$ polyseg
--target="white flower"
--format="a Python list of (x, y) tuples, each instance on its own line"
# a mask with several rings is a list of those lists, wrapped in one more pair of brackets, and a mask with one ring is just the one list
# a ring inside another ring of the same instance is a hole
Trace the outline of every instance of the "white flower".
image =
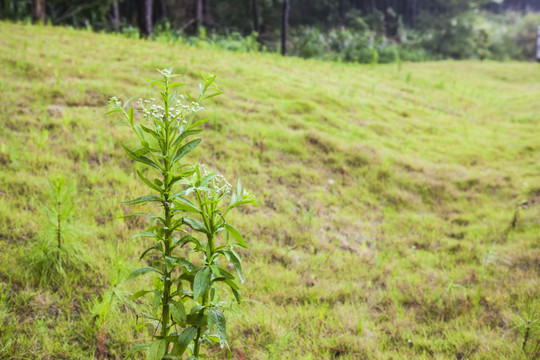
[(158, 70), (163, 76), (167, 78), (171, 76), (171, 70), (169, 69), (165, 69), (159, 70), (158, 68)]
[(121, 107), (121, 103), (119, 99), (115, 96), (114, 96), (109, 99), (109, 104), (113, 107)]

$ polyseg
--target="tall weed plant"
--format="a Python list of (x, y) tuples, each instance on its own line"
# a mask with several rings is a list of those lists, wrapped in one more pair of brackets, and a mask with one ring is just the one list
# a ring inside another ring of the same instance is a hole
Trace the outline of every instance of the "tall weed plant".
[[(248, 247), (241, 233), (226, 220), (230, 211), (239, 206), (255, 202), (254, 198), (246, 192), (239, 181), (235, 190), (223, 176), (200, 164), (187, 162), (186, 158), (201, 142), (202, 138), (192, 138), (203, 131), (203, 125), (208, 120), (198, 120), (197, 114), (204, 109), (203, 102), (222, 93), (214, 83), (216, 75), (202, 75), (198, 96), (193, 96), (187, 91), (179, 90), (187, 84), (173, 80), (172, 69), (160, 70), (161, 79), (151, 82), (160, 88), (159, 101), (138, 99), (138, 111), (143, 117), (138, 122), (134, 108), (114, 97), (110, 101), (110, 113), (120, 113), (124, 120), (116, 124), (130, 128), (137, 139), (138, 145), (135, 149), (123, 146), (127, 155), (141, 167), (136, 172), (140, 181), (146, 185), (150, 193), (123, 203), (127, 205), (155, 205), (151, 213), (137, 212), (132, 215), (150, 218), (150, 226), (144, 231), (135, 235), (134, 239), (151, 239), (150, 245), (142, 251), (140, 258), (151, 265), (142, 267), (131, 273), (130, 280), (145, 274), (153, 276), (152, 287), (133, 294), (132, 299), (151, 296), (151, 308), (140, 314), (146, 319), (142, 325), (153, 327), (153, 340), (134, 346), (128, 357), (140, 351), (147, 351), (150, 360), (171, 359), (181, 359), (186, 352), (190, 360), (205, 358), (203, 344), (216, 343), (228, 349), (225, 312), (232, 311), (230, 298), (240, 301), (239, 283), (244, 281), (240, 256), (235, 249)], [(235, 270), (236, 276), (229, 272), (228, 267)], [(227, 288), (232, 297), (223, 293)]]

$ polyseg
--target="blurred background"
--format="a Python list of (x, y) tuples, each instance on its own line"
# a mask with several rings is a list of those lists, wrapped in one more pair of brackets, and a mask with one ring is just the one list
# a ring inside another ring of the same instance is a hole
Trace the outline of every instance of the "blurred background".
[(386, 63), (400, 61), (424, 61), (444, 59), (460, 59), (533, 60), (535, 56), (537, 29), (540, 24), (540, 1), (534, 0), (261, 0), (86, 0), (0, 0), (0, 19), (72, 26), (76, 28), (90, 28), (97, 31), (119, 32), (131, 37), (141, 37), (214, 46), (237, 51), (276, 51), (301, 57), (365, 63)]

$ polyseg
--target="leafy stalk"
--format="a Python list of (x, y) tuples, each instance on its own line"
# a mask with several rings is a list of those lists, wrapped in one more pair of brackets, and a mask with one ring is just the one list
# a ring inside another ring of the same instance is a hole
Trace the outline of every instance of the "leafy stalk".
[[(236, 300), (240, 300), (239, 288), (233, 275), (220, 266), (218, 257), (228, 261), (236, 268), (239, 278), (243, 281), (240, 260), (233, 248), (237, 246), (247, 247), (239, 231), (225, 222), (224, 214), (236, 206), (254, 202), (253, 198), (238, 184), (237, 191), (230, 196), (232, 187), (221, 175), (208, 171), (201, 165), (191, 165), (183, 160), (202, 140), (190, 138), (201, 132), (204, 121), (196, 121), (196, 113), (203, 109), (201, 102), (222, 92), (213, 84), (215, 76), (201, 75), (203, 82), (199, 86), (199, 95), (195, 100), (188, 91), (181, 95), (176, 88), (186, 84), (172, 81), (172, 70), (161, 70), (162, 79), (151, 83), (160, 86), (161, 105), (157, 105), (153, 99), (138, 102), (146, 124), (136, 124), (133, 107), (126, 110), (127, 103), (123, 104), (115, 97), (110, 102), (111, 113), (121, 113), (126, 121), (117, 124), (132, 128), (141, 146), (136, 149), (124, 148), (129, 157), (160, 177), (153, 180), (141, 171), (137, 170), (137, 174), (141, 180), (155, 195), (146, 195), (123, 203), (130, 205), (160, 203), (160, 216), (138, 212), (131, 216), (145, 216), (151, 219), (150, 227), (133, 237), (154, 239), (155, 243), (142, 252), (141, 259), (152, 256), (152, 265), (135, 270), (130, 278), (152, 273), (155, 277), (153, 289), (140, 291), (133, 295), (134, 299), (153, 293), (151, 314), (143, 314), (149, 320), (142, 325), (154, 326), (154, 338), (151, 343), (136, 345), (127, 357), (146, 349), (150, 359), (181, 359), (186, 350), (191, 353), (191, 360), (200, 358), (202, 344), (206, 341), (217, 341), (222, 347), (227, 346), (224, 311), (231, 310), (217, 294), (220, 282), (230, 288)], [(176, 250), (189, 247), (195, 255), (201, 258), (203, 265), (197, 267)], [(229, 243), (229, 233), (236, 239), (237, 243)], [(207, 242), (201, 242), (197, 236), (205, 238)], [(218, 238), (224, 243), (216, 247)], [(223, 205), (224, 199), (229, 199), (228, 205)], [(225, 237), (219, 237), (219, 232), (226, 233)]]

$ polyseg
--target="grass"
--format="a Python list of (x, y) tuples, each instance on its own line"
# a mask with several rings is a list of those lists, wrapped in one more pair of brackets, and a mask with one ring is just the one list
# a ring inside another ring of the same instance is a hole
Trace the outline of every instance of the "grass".
[[(141, 220), (119, 218), (130, 211), (119, 203), (143, 194), (144, 190), (119, 144), (129, 142), (129, 134), (102, 116), (108, 97), (119, 94), (151, 97), (153, 89), (142, 80), (156, 77), (155, 69), (173, 65), (191, 83), (197, 82), (197, 70), (218, 74), (218, 84), (226, 94), (216, 98), (204, 115), (211, 119), (203, 142), (194, 156), (217, 170), (234, 182), (239, 177), (261, 205), (234, 215), (234, 222), (245, 234), (252, 248), (243, 253), (246, 282), (240, 318), (229, 318), (231, 348), (234, 359), (533, 359), (540, 335), (532, 332), (523, 351), (524, 322), (540, 305), (540, 144), (538, 140), (540, 105), (540, 71), (536, 63), (446, 62), (372, 66), (283, 58), (273, 54), (242, 54), (138, 40), (69, 29), (0, 23), (0, 269), (0, 359), (120, 359), (139, 338), (149, 338), (144, 330), (134, 331), (137, 319), (128, 306), (99, 310), (112, 295), (141, 289), (142, 280), (124, 284), (117, 275), (139, 266), (138, 255), (144, 244), (129, 237), (145, 226)], [(38, 237), (43, 214), (36, 205), (46, 199), (48, 179), (63, 176), (77, 184), (79, 221), (86, 231), (81, 240), (94, 264), (91, 270), (59, 289), (40, 287), (27, 274), (26, 253)], [(524, 183), (528, 183), (528, 207), (521, 211), (516, 226), (509, 230), (517, 205), (521, 204)], [(227, 359), (217, 347), (212, 353), (215, 359)]]

